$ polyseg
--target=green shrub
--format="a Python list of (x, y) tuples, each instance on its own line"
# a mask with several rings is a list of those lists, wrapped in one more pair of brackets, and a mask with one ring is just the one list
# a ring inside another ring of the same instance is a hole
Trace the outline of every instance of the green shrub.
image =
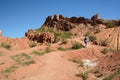
[(68, 49), (62, 48), (64, 47), (59, 47), (58, 50), (62, 51), (66, 51)]
[(72, 44), (72, 49), (76, 50), (79, 49), (83, 48), (83, 45), (81, 43), (77, 42), (73, 43)]
[(112, 21), (110, 21), (106, 24), (107, 28), (111, 28), (115, 27), (115, 23)]
[(82, 77), (82, 80), (87, 80), (88, 78), (88, 72), (83, 73), (83, 72), (75, 75), (78, 77)]
[(54, 32), (54, 36), (57, 37), (59, 37), (63, 34), (59, 32), (58, 32)]
[(46, 32), (47, 31), (45, 27), (47, 26), (43, 26), (35, 30), (38, 32)]
[(34, 54), (40, 56), (44, 55), (46, 53), (43, 51), (34, 51), (30, 54)]
[(16, 70), (16, 68), (19, 68), (15, 65), (10, 66), (9, 68), (7, 68), (3, 71), (3, 75), (7, 78), (8, 78), (10, 74)]
[(54, 33), (55, 33), (55, 32), (53, 27), (49, 27), (48, 30), (49, 32)]
[(11, 45), (3, 42), (2, 44), (1, 42), (1, 47), (8, 49), (12, 48), (11, 47)]
[(106, 54), (110, 51), (109, 50), (108, 48), (104, 48), (101, 52), (104, 54)]
[(20, 54), (12, 56), (10, 57), (17, 62), (17, 63), (22, 65), (25, 66), (32, 64), (35, 62), (32, 57), (27, 54), (23, 53)]
[(101, 46), (107, 46), (108, 45), (108, 41), (106, 40), (102, 40), (100, 43)]
[(53, 43), (56, 43), (60, 41), (60, 38), (56, 36)]
[(93, 33), (96, 34), (100, 32), (100, 30), (99, 29), (95, 29), (97, 30)]
[(80, 59), (70, 59), (68, 60), (78, 64), (78, 67), (84, 67), (84, 62)]
[(106, 77), (102, 80), (113, 80), (114, 77), (118, 75), (120, 75), (120, 70), (117, 70), (117, 71), (107, 77)]
[(31, 41), (30, 40), (29, 45), (31, 48), (37, 46), (37, 43), (35, 41)]
[(50, 46), (48, 46), (45, 50), (46, 53), (48, 53), (52, 51)]
[(64, 32), (61, 36), (62, 39), (67, 39), (71, 37), (72, 35), (72, 33), (70, 32)]
[(94, 41), (98, 39), (94, 36), (89, 36), (90, 41), (94, 42), (96, 42)]
[(6, 64), (5, 63), (5, 62), (1, 62), (0, 65)]
[(104, 75), (102, 74), (100, 69), (96, 69), (89, 71), (91, 72), (97, 77), (102, 77)]
[(63, 38), (62, 41), (63, 44), (67, 44), (68, 40), (67, 42), (67, 39)]

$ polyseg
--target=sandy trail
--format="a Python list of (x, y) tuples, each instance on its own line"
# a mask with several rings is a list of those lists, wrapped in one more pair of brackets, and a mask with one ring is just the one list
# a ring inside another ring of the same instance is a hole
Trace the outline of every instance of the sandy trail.
[(47, 54), (43, 56), (41, 56), (41, 59), (40, 57), (42, 64), (43, 62), (43, 66), (38, 70), (37, 75), (36, 74), (28, 78), (23, 79), (26, 80), (82, 80), (74, 75), (77, 73), (78, 73), (77, 65), (74, 63), (69, 61), (62, 56), (64, 53), (59, 51), (55, 52), (53, 52), (49, 54)]

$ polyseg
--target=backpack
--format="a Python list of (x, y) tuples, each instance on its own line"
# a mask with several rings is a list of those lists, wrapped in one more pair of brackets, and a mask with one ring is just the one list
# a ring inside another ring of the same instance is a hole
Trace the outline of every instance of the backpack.
[(89, 42), (88, 41), (88, 37), (85, 37), (84, 40), (85, 43)]

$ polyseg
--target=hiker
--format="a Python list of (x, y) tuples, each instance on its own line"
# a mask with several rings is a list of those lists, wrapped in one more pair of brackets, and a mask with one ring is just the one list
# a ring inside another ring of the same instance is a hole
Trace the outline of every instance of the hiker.
[(85, 47), (87, 48), (88, 47), (88, 43), (89, 39), (87, 35), (84, 39)]

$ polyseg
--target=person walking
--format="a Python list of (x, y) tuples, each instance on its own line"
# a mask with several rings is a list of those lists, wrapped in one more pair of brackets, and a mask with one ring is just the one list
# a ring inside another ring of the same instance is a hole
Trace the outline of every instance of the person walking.
[(87, 35), (84, 39), (85, 47), (86, 49), (88, 46), (89, 39)]

